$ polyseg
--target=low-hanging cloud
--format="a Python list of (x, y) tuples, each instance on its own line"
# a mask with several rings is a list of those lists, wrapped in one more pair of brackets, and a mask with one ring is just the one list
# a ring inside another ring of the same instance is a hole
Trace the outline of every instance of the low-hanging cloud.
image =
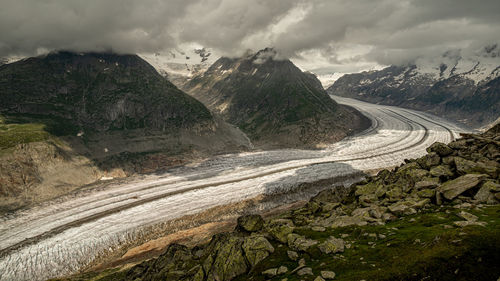
[(425, 56), (438, 56), (451, 49), (462, 49), (464, 54), (499, 41), (500, 19), (500, 0), (471, 1), (467, 0), (290, 0), (277, 1), (257, 0), (100, 0), (0, 0), (0, 56), (17, 55), (31, 55), (52, 50), (99, 51), (113, 51), (122, 53), (155, 52), (177, 47), (182, 44), (193, 43), (213, 49), (223, 55), (238, 55), (249, 49), (255, 50), (270, 46), (274, 47), (283, 55), (301, 60), (314, 53), (314, 57), (322, 61), (321, 67), (329, 64), (336, 65), (376, 63), (384, 65), (408, 63)]

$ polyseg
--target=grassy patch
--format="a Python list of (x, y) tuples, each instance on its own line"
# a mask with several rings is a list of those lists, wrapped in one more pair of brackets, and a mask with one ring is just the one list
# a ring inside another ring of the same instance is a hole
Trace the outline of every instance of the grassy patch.
[[(302, 255), (313, 270), (315, 276), (299, 276), (289, 273), (278, 276), (271, 280), (312, 280), (323, 270), (334, 271), (337, 275), (336, 280), (496, 280), (500, 272), (500, 266), (497, 262), (500, 258), (500, 206), (495, 206), (477, 210), (467, 211), (478, 216), (480, 220), (488, 223), (487, 227), (471, 226), (463, 228), (453, 227), (453, 221), (463, 220), (457, 216), (458, 210), (454, 208), (434, 210), (411, 216), (380, 226), (349, 227), (330, 229), (324, 232), (316, 232), (305, 228), (294, 231), (308, 238), (323, 241), (330, 236), (341, 237), (351, 246), (344, 253), (333, 255), (325, 255), (315, 248)], [(259, 264), (249, 276), (243, 276), (237, 280), (268, 280), (259, 273), (272, 267), (287, 266), (290, 271), (297, 267), (297, 263), (289, 260), (286, 253), (287, 247), (275, 244), (276, 251), (266, 261)]]
[(0, 150), (8, 149), (9, 148), (14, 147), (19, 144), (42, 141), (46, 140), (50, 138), (50, 134), (45, 131), (45, 125), (36, 123), (16, 124), (5, 124), (2, 122), (0, 122)]

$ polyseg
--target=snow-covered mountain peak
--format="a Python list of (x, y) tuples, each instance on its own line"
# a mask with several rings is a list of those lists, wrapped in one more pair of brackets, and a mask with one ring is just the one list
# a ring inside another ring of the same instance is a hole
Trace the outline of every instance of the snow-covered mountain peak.
[(472, 80), (476, 84), (487, 82), (498, 77), (499, 75), (498, 67), (500, 66), (500, 49), (495, 44), (480, 49), (472, 54), (462, 54), (461, 50), (446, 51), (441, 57), (435, 58), (423, 58), (416, 60), (415, 64), (417, 68), (416, 71), (420, 74), (428, 74), (437, 80), (444, 80), (454, 76), (460, 76), (464, 78)]

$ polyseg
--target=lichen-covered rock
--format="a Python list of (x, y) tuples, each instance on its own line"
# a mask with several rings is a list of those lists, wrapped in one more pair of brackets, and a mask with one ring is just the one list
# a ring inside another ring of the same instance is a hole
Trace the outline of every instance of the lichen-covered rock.
[(392, 204), (388, 207), (389, 211), (396, 215), (408, 215), (416, 213), (416, 211), (413, 207), (415, 204), (415, 202), (403, 201)]
[(462, 211), (457, 215), (460, 217), (468, 221), (475, 222), (478, 220), (478, 217), (474, 215), (464, 211)]
[(480, 184), (486, 177), (486, 175), (480, 174), (468, 174), (459, 177), (453, 180), (448, 181), (444, 183), (440, 186), (439, 191), (443, 194), (444, 198), (449, 199), (447, 200), (452, 200), (464, 192)]
[(335, 277), (335, 273), (332, 271), (322, 271), (320, 272), (322, 277), (323, 278), (328, 280), (330, 279), (334, 279)]
[(478, 201), (483, 203), (486, 202), (491, 201), (494, 196), (493, 192), (497, 192), (500, 191), (500, 184), (498, 184), (492, 181), (486, 181), (481, 187), (477, 193), (475, 194), (474, 199)]
[(454, 176), (454, 174), (450, 167), (447, 165), (441, 165), (431, 168), (430, 173), (431, 176), (441, 178), (450, 178)]
[(279, 268), (271, 268), (269, 269), (268, 269), (262, 272), (262, 274), (268, 276), (272, 277), (277, 275), (278, 269)]
[(283, 243), (287, 243), (288, 239), (288, 235), (292, 233), (294, 228), (294, 224), (293, 224), (292, 220), (284, 219), (277, 219), (269, 222), (269, 223), (266, 227), (267, 232), (275, 239), (280, 242)]
[(380, 184), (375, 182), (372, 182), (365, 185), (360, 185), (356, 186), (355, 196), (367, 195), (370, 195), (375, 194), (376, 190), (379, 188)]
[(477, 170), (476, 167), (477, 166), (475, 162), (473, 161), (468, 160), (461, 157), (454, 157), (454, 161), (458, 174), (463, 175), (469, 173), (475, 172)]
[(270, 255), (270, 254), (274, 252), (274, 248), (265, 237), (261, 236), (249, 236), (251, 237), (246, 237), (242, 246), (243, 250), (244, 250), (245, 256), (251, 267), (253, 267)]
[(310, 239), (308, 239), (303, 236), (293, 233), (289, 234), (287, 239), (288, 241), (288, 246), (293, 249), (296, 250), (302, 251), (306, 251), (311, 247), (319, 243), (317, 241)]
[(240, 237), (234, 236), (225, 233), (223, 234), (214, 235), (206, 250), (209, 254), (210, 253), (203, 263), (203, 268), (206, 273), (207, 279), (209, 281), (221, 281), (230, 280), (238, 276), (247, 272), (248, 268), (242, 247), (243, 241)]
[(325, 254), (335, 253), (344, 252), (345, 246), (345, 241), (339, 238), (336, 238), (331, 236), (326, 240), (322, 243), (318, 245), (319, 250)]
[(445, 144), (438, 142), (436, 142), (427, 148), (427, 152), (432, 153), (430, 152), (434, 152), (438, 154), (439, 156), (444, 157), (450, 155), (454, 152), (453, 149), (452, 149)]
[(308, 267), (305, 267), (297, 271), (297, 275), (301, 276), (308, 275), (312, 275), (310, 276), (314, 275), (312, 271), (312, 268)]
[(439, 165), (441, 161), (441, 159), (437, 153), (433, 152), (432, 152), (428, 154), (418, 159), (417, 158), (417, 163), (423, 168), (428, 170), (435, 166)]
[(417, 181), (423, 178), (424, 177), (425, 177), (430, 173), (426, 170), (422, 169), (413, 169), (408, 171), (407, 170), (407, 174), (416, 181)]
[(264, 224), (264, 220), (263, 219), (260, 215), (247, 215), (243, 216), (240, 216), (237, 220), (237, 229), (241, 231), (252, 232), (260, 231), (262, 228)]
[(366, 220), (361, 219), (360, 217), (344, 216), (340, 216), (336, 218), (330, 226), (330, 227), (334, 228), (339, 227), (344, 227), (354, 225), (363, 226), (368, 224)]
[(433, 189), (423, 189), (419, 191), (418, 190), (417, 194), (419, 197), (426, 198), (433, 198), (435, 196), (435, 192), (437, 192)]
[(439, 183), (439, 179), (438, 181), (437, 177), (435, 181), (428, 180), (424, 180), (416, 182), (414, 187), (415, 187), (416, 190), (425, 189), (432, 189), (438, 187)]
[(277, 271), (277, 274), (280, 275), (285, 273), (288, 272), (288, 268), (285, 266), (280, 266)]
[(288, 256), (291, 260), (296, 261), (299, 257), (298, 253), (297, 252), (288, 250), (287, 253)]

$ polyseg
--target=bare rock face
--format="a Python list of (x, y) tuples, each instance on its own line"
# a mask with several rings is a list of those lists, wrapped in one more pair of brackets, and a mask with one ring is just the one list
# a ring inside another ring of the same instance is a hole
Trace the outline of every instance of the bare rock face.
[(291, 147), (314, 145), (326, 142), (338, 141), (354, 130), (368, 124), (365, 119), (354, 110), (339, 105), (330, 98), (322, 87), (318, 79), (312, 74), (303, 72), (288, 60), (277, 59), (275, 50), (265, 49), (253, 54), (248, 54), (243, 57), (234, 59), (222, 57), (218, 60), (204, 73), (194, 77), (183, 86), (184, 90), (202, 102), (212, 111), (222, 116), (227, 121), (238, 126), (254, 141), (262, 145), (272, 146)]

